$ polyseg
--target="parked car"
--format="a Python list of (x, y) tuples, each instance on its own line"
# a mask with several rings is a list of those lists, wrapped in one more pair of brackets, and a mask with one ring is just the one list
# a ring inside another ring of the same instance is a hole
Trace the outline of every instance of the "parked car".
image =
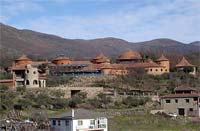
[(168, 115), (172, 117), (176, 117), (179, 116), (175, 113), (169, 113)]

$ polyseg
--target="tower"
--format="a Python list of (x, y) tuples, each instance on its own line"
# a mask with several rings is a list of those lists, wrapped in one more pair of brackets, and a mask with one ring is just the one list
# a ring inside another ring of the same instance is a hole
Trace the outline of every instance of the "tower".
[(25, 73), (25, 84), (23, 84), (27, 87), (39, 87), (39, 76), (38, 69), (34, 67), (32, 67), (29, 63), (27, 66), (26, 64)]
[(156, 60), (156, 63), (160, 65), (161, 66), (163, 66), (165, 72), (169, 73), (170, 71), (170, 63), (168, 59), (167, 59), (162, 53), (160, 58)]

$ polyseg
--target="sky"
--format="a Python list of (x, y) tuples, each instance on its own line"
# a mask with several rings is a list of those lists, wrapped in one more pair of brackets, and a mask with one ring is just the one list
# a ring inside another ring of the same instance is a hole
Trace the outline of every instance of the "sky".
[(91, 39), (107, 37), (114, 37), (123, 39), (132, 42), (146, 41), (159, 38), (168, 38), (187, 43), (200, 40), (200, 0), (0, 0), (0, 22), (21, 29), (28, 29), (40, 32), (57, 35), (65, 38), (76, 39)]

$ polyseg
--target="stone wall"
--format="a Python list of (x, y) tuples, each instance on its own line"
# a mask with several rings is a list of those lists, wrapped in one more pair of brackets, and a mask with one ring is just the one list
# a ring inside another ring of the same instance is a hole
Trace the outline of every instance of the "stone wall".
[(52, 88), (47, 88), (45, 89), (56, 90), (60, 90), (64, 92), (65, 92), (65, 98), (69, 98), (71, 97), (71, 93), (72, 89), (73, 91), (75, 90), (79, 91), (80, 90), (81, 92), (85, 92), (87, 93), (87, 97), (89, 98), (97, 96), (99, 93), (103, 92), (103, 87), (50, 87)]

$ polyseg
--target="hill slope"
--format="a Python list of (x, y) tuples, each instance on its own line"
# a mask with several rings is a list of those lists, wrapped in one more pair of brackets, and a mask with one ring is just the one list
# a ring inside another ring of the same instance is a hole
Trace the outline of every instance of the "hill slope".
[(95, 56), (101, 52), (110, 57), (117, 57), (121, 53), (127, 50), (127, 49), (131, 49), (139, 52), (155, 56), (156, 58), (162, 52), (163, 52), (170, 57), (170, 55), (176, 55), (178, 56), (187, 55), (194, 52), (195, 53), (200, 51), (199, 41), (194, 42), (190, 44), (186, 44), (176, 41), (169, 39), (157, 39), (149, 41), (135, 43), (126, 41), (121, 39), (113, 38), (103, 38), (90, 40), (74, 39), (67, 39), (56, 36), (37, 32), (29, 30), (20, 30), (13, 27), (2, 24), (0, 24), (1, 34), (1, 52), (2, 56), (1, 59), (4, 59), (8, 57), (12, 56), (11, 59), (23, 53), (27, 54), (27, 55), (40, 58), (40, 57), (45, 58), (51, 58), (55, 57), (60, 54), (66, 55), (74, 59), (90, 59)]

